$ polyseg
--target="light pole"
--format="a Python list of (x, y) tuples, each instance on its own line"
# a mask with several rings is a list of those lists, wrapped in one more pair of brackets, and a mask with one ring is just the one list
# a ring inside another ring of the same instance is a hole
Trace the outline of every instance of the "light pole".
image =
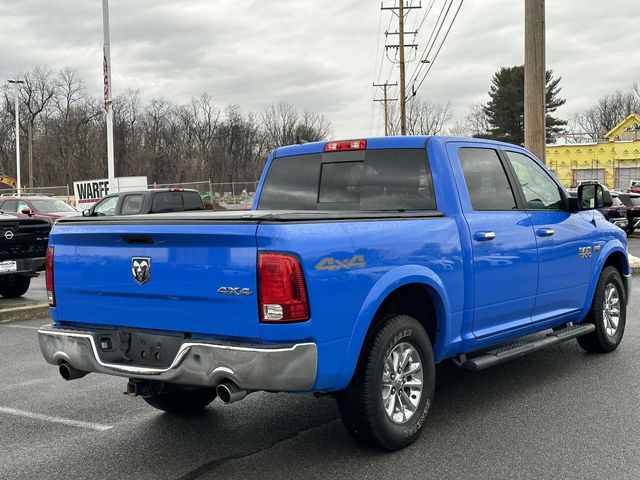
[(20, 142), (19, 119), (19, 85), (26, 83), (21, 80), (8, 80), (8, 83), (14, 85), (15, 93), (15, 125), (16, 147), (16, 152), (17, 192), (19, 197), (21, 194), (21, 177), (20, 154)]
[(109, 189), (113, 188), (115, 175), (113, 137), (113, 118), (112, 101), (111, 78), (110, 40), (108, 0), (102, 0), (104, 45), (103, 48), (103, 69), (104, 91), (104, 107), (106, 114), (108, 169)]

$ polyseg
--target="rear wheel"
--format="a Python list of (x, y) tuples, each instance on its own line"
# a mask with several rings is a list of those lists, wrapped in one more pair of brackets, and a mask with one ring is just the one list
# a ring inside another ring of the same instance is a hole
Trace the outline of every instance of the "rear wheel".
[(425, 425), (425, 421), (433, 403), (435, 380), (435, 366), (431, 344), (427, 334), (418, 321), (411, 317), (397, 314), (387, 319), (370, 335), (363, 348), (357, 370), (349, 387), (338, 395), (338, 403), (344, 425), (356, 440), (367, 445), (386, 450), (397, 450), (410, 444), (417, 439)]
[(199, 412), (208, 406), (216, 397), (216, 388), (210, 388), (187, 389), (181, 387), (171, 386), (166, 389), (163, 393), (147, 397), (143, 397), (146, 403), (157, 409), (170, 413), (179, 414), (187, 414)]
[(591, 308), (584, 322), (594, 324), (596, 328), (592, 333), (577, 338), (579, 345), (588, 352), (595, 353), (607, 353), (616, 349), (622, 340), (626, 323), (626, 302), (624, 285), (621, 277), (616, 268), (609, 266), (603, 270), (597, 285)]
[(0, 278), (0, 295), (6, 298), (16, 298), (22, 296), (28, 291), (30, 284), (30, 277), (17, 275), (11, 275)]

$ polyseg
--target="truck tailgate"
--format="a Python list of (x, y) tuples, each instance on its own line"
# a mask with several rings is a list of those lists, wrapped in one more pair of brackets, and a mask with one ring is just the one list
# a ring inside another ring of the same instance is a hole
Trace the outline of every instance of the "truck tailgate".
[[(175, 225), (167, 224), (159, 225), (59, 224), (54, 227), (51, 244), (54, 248), (54, 272), (57, 307), (52, 310), (53, 320), (83, 324), (143, 328), (255, 339), (259, 338), (259, 328), (256, 281), (256, 224)], [(148, 280), (139, 270), (146, 260), (149, 266)]]

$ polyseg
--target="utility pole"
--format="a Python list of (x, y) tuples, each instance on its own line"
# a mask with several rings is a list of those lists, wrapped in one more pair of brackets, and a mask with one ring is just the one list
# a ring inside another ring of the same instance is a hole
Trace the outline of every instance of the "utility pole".
[(8, 80), (8, 84), (13, 84), (15, 89), (15, 125), (16, 147), (16, 170), (17, 192), (19, 197), (21, 194), (21, 175), (20, 152), (20, 139), (19, 116), (19, 94), (20, 84), (24, 84), (25, 82), (21, 80)]
[(525, 103), (524, 107), (525, 147), (545, 163), (546, 160), (546, 76), (545, 53), (545, 0), (525, 0)]
[(386, 35), (393, 34), (397, 34), (399, 37), (398, 45), (389, 45), (385, 48), (399, 48), (400, 84), (400, 125), (401, 135), (406, 135), (406, 98), (405, 75), (405, 47), (417, 48), (417, 44), (405, 45), (405, 34), (413, 34), (417, 32), (404, 32), (404, 24), (406, 12), (413, 9), (420, 9), (421, 5), (412, 6), (410, 5), (405, 5), (405, 0), (400, 0), (399, 6), (395, 7), (387, 7), (381, 6), (381, 10), (391, 10), (398, 18), (398, 32), (392, 33), (386, 32)]
[(374, 99), (374, 102), (383, 102), (384, 109), (385, 129), (385, 136), (389, 136), (389, 125), (388, 104), (389, 102), (399, 100), (396, 98), (388, 98), (388, 87), (393, 86), (397, 86), (397, 82), (392, 84), (386, 82), (382, 84), (373, 84), (374, 87), (383, 87), (383, 99)]
[(104, 108), (106, 113), (108, 169), (109, 189), (113, 188), (115, 175), (115, 168), (113, 138), (113, 121), (112, 98), (111, 69), (109, 19), (108, 0), (102, 0), (104, 45), (103, 48), (103, 69), (104, 91)]

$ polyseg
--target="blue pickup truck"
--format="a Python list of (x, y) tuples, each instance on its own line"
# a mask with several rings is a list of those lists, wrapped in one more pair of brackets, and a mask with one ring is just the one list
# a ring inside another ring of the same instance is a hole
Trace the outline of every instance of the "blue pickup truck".
[(53, 323), (38, 330), (40, 346), (46, 361), (57, 366), (63, 378), (70, 380), (95, 372), (128, 378), (127, 392), (166, 412), (187, 413), (201, 410), (218, 397), (223, 403), (238, 401), (253, 391), (306, 392), (335, 395), (346, 428), (359, 442), (392, 451), (412, 443), (422, 431), (434, 400), (435, 365), (448, 359), (473, 372), (575, 338), (586, 352), (603, 353), (614, 350), (623, 338), (630, 276), (625, 234), (595, 210), (611, 203), (610, 195), (599, 185), (583, 185), (573, 199), (535, 156), (520, 147), (491, 141), (436, 137), (395, 137), (305, 144), (279, 148), (268, 157), (251, 212), (202, 212), (117, 217), (61, 219), (52, 230), (46, 264), (47, 289)]

